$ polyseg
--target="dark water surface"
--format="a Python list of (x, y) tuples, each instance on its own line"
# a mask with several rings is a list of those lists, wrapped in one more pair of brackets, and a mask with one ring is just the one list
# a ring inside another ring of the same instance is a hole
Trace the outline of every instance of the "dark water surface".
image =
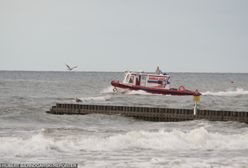
[[(141, 91), (114, 94), (110, 85), (111, 79), (122, 79), (124, 73), (106, 72), (20, 72), (0, 71), (0, 162), (13, 162), (17, 163), (36, 162), (46, 163), (61, 162), (77, 163), (82, 167), (208, 167), (248, 167), (248, 125), (243, 123), (227, 122), (194, 121), (182, 122), (147, 122), (119, 116), (95, 115), (74, 116), (68, 115), (58, 116), (44, 113), (53, 105), (58, 102), (75, 103), (75, 97), (81, 98), (82, 103), (93, 104), (137, 105), (185, 108), (193, 108), (192, 96), (171, 96), (147, 94)], [(248, 74), (194, 73), (171, 73), (172, 87), (178, 87), (182, 85), (191, 90), (199, 89), (203, 93), (201, 97), (200, 108), (205, 109), (220, 109), (238, 111), (248, 111)]]

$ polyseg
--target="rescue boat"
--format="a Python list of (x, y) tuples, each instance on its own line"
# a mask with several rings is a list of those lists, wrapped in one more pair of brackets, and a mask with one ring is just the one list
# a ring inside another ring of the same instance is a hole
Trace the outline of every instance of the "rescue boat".
[(199, 96), (202, 94), (196, 90), (194, 91), (186, 89), (183, 85), (178, 88), (170, 88), (170, 75), (163, 73), (157, 67), (156, 73), (152, 73), (138, 72), (127, 71), (125, 72), (125, 76), (122, 82), (117, 80), (112, 80), (110, 84), (114, 87), (113, 91), (116, 92), (121, 89), (128, 90), (141, 90), (150, 93), (156, 94), (173, 95), (181, 96), (188, 95)]

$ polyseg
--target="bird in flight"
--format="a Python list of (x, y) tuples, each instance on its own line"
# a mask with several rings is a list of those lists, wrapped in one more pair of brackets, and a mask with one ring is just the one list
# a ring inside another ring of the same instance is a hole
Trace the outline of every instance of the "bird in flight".
[(65, 64), (68, 70), (71, 71), (76, 68), (78, 67), (76, 66), (74, 66), (72, 67), (66, 64)]

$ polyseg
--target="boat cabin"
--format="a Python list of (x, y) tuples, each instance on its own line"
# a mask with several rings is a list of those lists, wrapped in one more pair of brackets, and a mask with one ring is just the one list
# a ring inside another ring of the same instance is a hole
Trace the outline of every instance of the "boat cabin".
[(160, 74), (151, 73), (137, 72), (133, 72), (127, 71), (124, 78), (123, 83), (132, 85), (148, 87), (153, 87), (164, 88), (169, 89), (170, 87), (170, 80), (169, 82), (170, 77), (168, 74), (164, 74), (160, 73)]

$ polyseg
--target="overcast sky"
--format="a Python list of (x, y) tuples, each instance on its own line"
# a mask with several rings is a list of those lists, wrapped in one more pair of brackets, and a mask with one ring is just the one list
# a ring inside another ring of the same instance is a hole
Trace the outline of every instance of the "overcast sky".
[(0, 70), (24, 70), (61, 71), (65, 70), (65, 63), (79, 66), (78, 71), (114, 71), (135, 70), (154, 71), (158, 64), (162, 70), (170, 72), (248, 72), (248, 0), (243, 0), (0, 0)]

